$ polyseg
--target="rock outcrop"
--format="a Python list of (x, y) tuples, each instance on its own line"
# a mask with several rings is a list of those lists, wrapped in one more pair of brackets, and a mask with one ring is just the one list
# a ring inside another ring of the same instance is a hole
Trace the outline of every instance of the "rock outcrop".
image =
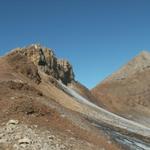
[[(19, 59), (22, 58), (27, 61), (25, 62), (24, 60), (24, 63), (28, 63), (26, 62), (29, 61), (34, 64), (37, 68), (38, 69), (43, 72), (53, 77), (58, 80), (62, 81), (66, 85), (74, 81), (74, 73), (71, 65), (67, 60), (59, 59), (56, 57), (54, 53), (51, 49), (45, 48), (37, 44), (36, 44), (23, 48), (18, 48), (13, 50), (9, 55), (11, 55), (12, 58), (16, 57), (15, 59)], [(38, 72), (36, 71), (35, 71), (36, 73), (33, 74), (36, 74)], [(40, 78), (39, 80), (38, 78), (38, 84), (39, 82)], [(33, 66), (30, 68), (34, 68)], [(18, 67), (16, 68), (20, 68), (22, 67)], [(36, 75), (32, 75), (34, 76)], [(17, 54), (17, 57), (16, 56)], [(18, 58), (19, 57), (21, 58)], [(22, 60), (21, 61), (22, 63)]]

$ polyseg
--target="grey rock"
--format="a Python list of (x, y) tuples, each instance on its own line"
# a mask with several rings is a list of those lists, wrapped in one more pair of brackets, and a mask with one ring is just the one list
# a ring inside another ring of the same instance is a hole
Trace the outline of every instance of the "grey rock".
[(17, 120), (9, 120), (7, 124), (8, 125), (15, 125), (19, 124), (19, 121)]
[(43, 72), (47, 73), (46, 74), (51, 76), (58, 80), (62, 81), (66, 85), (74, 81), (74, 74), (73, 69), (70, 63), (66, 60), (62, 59), (58, 59), (55, 55), (53, 51), (51, 49), (45, 48), (39, 45), (35, 44), (36, 45), (31, 45), (27, 47), (23, 48), (20, 48), (20, 50), (17, 49), (16, 52), (20, 54), (23, 57), (27, 57), (27, 59), (31, 61), (35, 66)]
[(7, 139), (0, 139), (0, 143), (6, 143), (7, 141)]
[(20, 145), (25, 144), (30, 144), (31, 142), (31, 140), (27, 138), (23, 138), (23, 139), (18, 140), (18, 142)]

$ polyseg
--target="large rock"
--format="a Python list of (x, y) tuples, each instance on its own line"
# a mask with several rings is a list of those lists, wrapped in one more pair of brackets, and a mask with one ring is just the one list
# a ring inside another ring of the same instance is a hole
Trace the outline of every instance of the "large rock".
[(15, 54), (19, 54), (21, 58), (22, 57), (26, 57), (28, 61), (32, 62), (37, 68), (49, 75), (50, 75), (56, 79), (61, 81), (65, 84), (71, 83), (74, 79), (74, 75), (72, 67), (70, 63), (66, 60), (61, 59), (57, 59), (57, 58), (54, 53), (51, 49), (45, 48), (37, 44), (36, 44), (23, 48), (18, 48), (12, 51), (14, 52), (11, 53)]

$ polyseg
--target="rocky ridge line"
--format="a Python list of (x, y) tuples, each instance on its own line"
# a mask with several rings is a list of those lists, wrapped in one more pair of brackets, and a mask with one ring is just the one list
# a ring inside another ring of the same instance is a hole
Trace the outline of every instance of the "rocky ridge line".
[[(7, 55), (18, 54), (21, 56), (19, 57), (24, 57), (31, 62), (37, 67), (37, 69), (53, 77), (56, 79), (61, 81), (66, 85), (70, 83), (75, 80), (73, 69), (71, 65), (68, 61), (63, 59), (59, 59), (57, 58), (52, 50), (48, 48), (42, 47), (41, 45), (37, 44), (33, 44), (29, 46), (24, 48), (19, 48), (12, 50), (12, 52)], [(33, 67), (32, 65), (32, 67), (31, 70)], [(20, 67), (21, 69), (21, 66)]]

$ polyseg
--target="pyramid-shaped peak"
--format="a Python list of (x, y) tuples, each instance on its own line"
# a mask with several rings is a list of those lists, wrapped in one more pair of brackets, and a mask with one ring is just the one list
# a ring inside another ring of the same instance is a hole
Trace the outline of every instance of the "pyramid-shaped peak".
[(132, 72), (136, 71), (134, 72), (142, 70), (148, 66), (150, 66), (150, 52), (143, 50), (145, 51), (143, 51), (138, 55), (135, 57), (125, 65), (124, 66), (123, 68), (127, 68), (127, 70), (130, 70), (128, 71), (132, 70)]
[(134, 66), (132, 65), (137, 66), (144, 66), (142, 65), (146, 66), (150, 64), (150, 52), (149, 51), (145, 51), (145, 50), (141, 52), (130, 61), (129, 62), (128, 64)]
[(143, 50), (145, 51), (143, 51), (132, 59), (126, 64), (120, 68), (120, 69), (104, 80), (104, 81), (113, 80), (119, 80), (129, 77), (129, 76), (138, 72), (141, 72), (146, 70), (150, 68), (150, 52)]
[(144, 59), (150, 59), (150, 52), (145, 50), (141, 52), (137, 57), (142, 57)]
[(150, 52), (146, 50), (142, 50), (140, 53), (140, 55), (149, 55), (150, 53)]

